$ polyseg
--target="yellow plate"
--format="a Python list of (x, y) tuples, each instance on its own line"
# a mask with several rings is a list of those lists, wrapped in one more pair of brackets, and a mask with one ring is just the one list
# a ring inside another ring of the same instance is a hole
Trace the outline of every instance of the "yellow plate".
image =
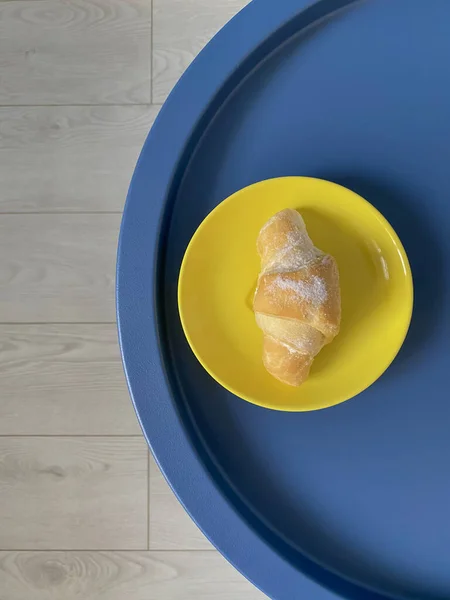
[[(180, 273), (178, 292), (179, 309), (184, 332), (195, 355), (211, 376), (232, 393), (254, 404), (273, 409), (291, 411), (306, 411), (324, 408), (343, 402), (361, 392), (378, 379), (396, 356), (405, 338), (412, 314), (413, 290), (411, 271), (405, 251), (397, 235), (386, 220), (372, 205), (356, 194), (334, 183), (306, 177), (289, 177), (263, 181), (239, 191), (221, 203), (207, 216), (194, 235), (185, 253)], [(262, 363), (262, 334), (256, 324), (252, 310), (252, 301), (260, 266), (256, 248), (256, 241), (260, 228), (272, 215), (286, 207), (300, 210), (315, 246), (336, 257), (340, 274), (342, 305), (341, 331), (334, 341), (323, 349), (314, 361), (309, 379), (300, 387), (295, 388), (282, 384), (267, 373)]]

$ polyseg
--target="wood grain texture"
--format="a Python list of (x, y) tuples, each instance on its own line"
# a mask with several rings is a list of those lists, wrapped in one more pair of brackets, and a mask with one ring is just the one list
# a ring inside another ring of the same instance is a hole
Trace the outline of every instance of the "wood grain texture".
[(143, 549), (147, 547), (147, 450), (144, 440), (138, 437), (67, 438), (3, 437), (0, 441), (0, 549)]
[(88, 325), (33, 325), (13, 324), (0, 326), (0, 435), (111, 435), (140, 434), (140, 430), (127, 389), (120, 358), (115, 325), (92, 324)]
[(0, 107), (0, 212), (71, 212), (122, 211), (131, 177), (141, 148), (159, 108), (147, 106), (125, 106), (103, 107)]
[(153, 102), (158, 103), (164, 102), (168, 94), (184, 71), (198, 53), (218, 30), (242, 8), (247, 4), (249, 0), (153, 0), (154, 5), (153, 64)]
[(165, 480), (154, 460), (150, 456), (150, 502), (149, 537), (151, 550), (212, 550), (213, 547), (183, 508)]
[(149, 0), (16, 0), (0, 2), (0, 71), (1, 75), (0, 104), (5, 105), (58, 104), (105, 104), (148, 103), (150, 99), (150, 35), (151, 5)]
[(249, 583), (216, 552), (37, 552), (0, 552), (0, 594), (7, 600), (129, 600), (251, 600), (262, 600), (266, 597)]
[(120, 215), (5, 215), (0, 215), (0, 254), (2, 258), (0, 265), (0, 321), (7, 322), (111, 322), (115, 320), (114, 292), (115, 262)]

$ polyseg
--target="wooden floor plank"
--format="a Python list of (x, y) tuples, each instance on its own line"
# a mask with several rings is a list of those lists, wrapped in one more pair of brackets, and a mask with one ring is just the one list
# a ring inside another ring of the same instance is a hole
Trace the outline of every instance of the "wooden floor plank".
[(111, 435), (140, 434), (140, 430), (127, 389), (123, 372), (117, 340), (117, 332), (115, 324), (63, 325), (33, 325), (14, 324), (0, 326), (0, 435)]
[(158, 103), (164, 102), (168, 94), (184, 71), (199, 52), (220, 28), (248, 3), (248, 0), (154, 0), (153, 28), (153, 102)]
[(147, 545), (147, 449), (144, 440), (138, 437), (67, 438), (3, 437), (0, 442), (0, 549), (145, 549)]
[(0, 212), (81, 212), (122, 211), (133, 170), (142, 146), (159, 108), (152, 106), (121, 106), (105, 107), (97, 106), (73, 107), (0, 107)]
[(150, 102), (150, 78), (151, 4), (148, 0), (14, 0), (0, 2), (0, 70), (1, 76), (0, 105), (82, 104), (117, 104)]
[(150, 529), (149, 533), (150, 549), (155, 550), (212, 550), (213, 547), (183, 508), (168, 485), (152, 457), (150, 457), (150, 507), (151, 505), (149, 524)]
[(0, 589), (8, 600), (112, 600), (262, 600), (266, 597), (249, 583), (216, 552), (15, 552), (0, 552)]
[(6, 215), (0, 215), (0, 318), (1, 322), (110, 322), (115, 320), (114, 284), (117, 241), (121, 215)]

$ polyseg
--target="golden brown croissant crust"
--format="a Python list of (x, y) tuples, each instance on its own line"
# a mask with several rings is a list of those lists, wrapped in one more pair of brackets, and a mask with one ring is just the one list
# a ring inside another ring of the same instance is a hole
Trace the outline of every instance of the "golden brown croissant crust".
[(257, 247), (261, 260), (261, 270), (253, 306), (257, 323), (264, 333), (263, 360), (268, 371), (278, 379), (291, 385), (300, 385), (308, 376), (313, 359), (325, 344), (330, 342), (339, 332), (341, 310), (338, 268), (335, 259), (315, 248), (307, 233), (303, 220), (297, 211), (287, 209), (278, 213), (264, 225), (258, 237)]

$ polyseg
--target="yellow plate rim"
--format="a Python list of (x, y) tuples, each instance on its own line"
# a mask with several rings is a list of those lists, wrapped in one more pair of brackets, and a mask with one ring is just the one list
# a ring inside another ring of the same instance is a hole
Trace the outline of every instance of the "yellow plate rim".
[[(184, 334), (193, 353), (202, 366), (211, 377), (225, 389), (234, 395), (254, 405), (273, 410), (284, 412), (309, 412), (323, 409), (338, 405), (355, 397), (373, 385), (388, 369), (400, 351), (406, 338), (411, 323), (414, 301), (414, 290), (412, 273), (408, 257), (403, 245), (398, 235), (387, 219), (367, 200), (352, 190), (333, 182), (319, 178), (303, 176), (287, 176), (267, 179), (251, 184), (235, 192), (222, 201), (210, 211), (200, 224), (192, 236), (184, 253), (180, 269), (177, 290), (177, 297), (178, 309)], [(398, 345), (388, 356), (378, 375), (369, 385), (361, 386), (356, 386), (354, 391), (350, 395), (346, 394), (343, 398), (337, 397), (336, 401), (319, 403), (313, 408), (296, 407), (261, 401), (240, 392), (217, 376), (208, 366), (198, 353), (194, 343), (189, 334), (182, 306), (181, 296), (187, 261), (197, 236), (204, 228), (208, 226), (209, 220), (239, 196), (249, 189), (265, 185), (268, 181), (287, 180), (294, 180), (320, 181), (330, 186), (339, 188), (351, 195), (379, 220), (394, 241), (399, 252), (404, 266), (408, 289), (408, 297), (404, 300), (409, 303), (408, 318)]]

